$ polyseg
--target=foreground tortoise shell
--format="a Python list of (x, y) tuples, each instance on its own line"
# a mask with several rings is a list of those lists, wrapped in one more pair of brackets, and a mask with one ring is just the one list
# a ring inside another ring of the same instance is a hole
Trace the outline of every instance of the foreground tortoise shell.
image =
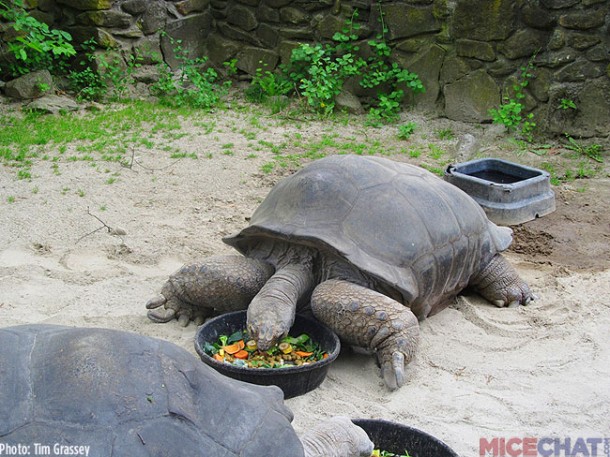
[(0, 329), (0, 380), (0, 442), (9, 445), (40, 445), (90, 446), (89, 456), (211, 456), (220, 457), (303, 456), (303, 446), (290, 424), (292, 413), (283, 403), (282, 393), (278, 388), (257, 386), (226, 378), (204, 365), (188, 352), (168, 342), (116, 330), (75, 328), (45, 325), (31, 325)]
[(270, 238), (307, 246), (336, 254), (379, 282), (379, 290), (403, 303), (408, 303), (411, 310), (420, 320), (445, 308), (453, 297), (467, 286), (473, 274), (478, 272), (498, 253), (506, 249), (512, 241), (512, 231), (506, 227), (499, 227), (489, 221), (482, 208), (466, 193), (422, 168), (378, 157), (332, 156), (313, 162), (295, 174), (279, 182), (255, 211), (247, 228), (223, 240), (247, 256), (257, 256), (255, 252), (261, 239)]

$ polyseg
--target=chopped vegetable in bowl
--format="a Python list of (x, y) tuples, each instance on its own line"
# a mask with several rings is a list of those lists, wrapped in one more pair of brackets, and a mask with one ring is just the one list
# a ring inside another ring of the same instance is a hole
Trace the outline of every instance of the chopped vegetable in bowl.
[(404, 454), (397, 454), (390, 452), (377, 449), (375, 449), (371, 455), (371, 457), (410, 457), (409, 453), (405, 450)]
[(328, 358), (328, 353), (321, 350), (319, 344), (313, 341), (308, 334), (304, 333), (296, 337), (290, 335), (281, 339), (279, 343), (268, 350), (264, 351), (259, 350), (255, 340), (249, 338), (246, 330), (236, 332), (230, 335), (221, 335), (215, 343), (205, 342), (203, 348), (206, 354), (220, 362), (232, 364), (236, 366), (251, 368), (282, 368), (306, 365)]

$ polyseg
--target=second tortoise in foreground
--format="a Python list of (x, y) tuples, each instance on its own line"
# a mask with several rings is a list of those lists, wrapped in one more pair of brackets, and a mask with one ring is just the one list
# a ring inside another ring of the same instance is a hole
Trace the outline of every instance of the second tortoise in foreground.
[(262, 348), (268, 348), (289, 331), (298, 307), (310, 305), (315, 317), (333, 329), (344, 342), (376, 352), (385, 383), (392, 390), (405, 383), (404, 367), (413, 356), (419, 336), (419, 321), (444, 309), (460, 291), (469, 285), (496, 306), (526, 304), (534, 298), (527, 285), (501, 254), (512, 242), (512, 231), (489, 221), (480, 206), (464, 192), (421, 168), (383, 158), (354, 156), (332, 156), (314, 162), (276, 185), (253, 214), (249, 227), (223, 240), (244, 255), (213, 256), (200, 263), (186, 266), (171, 276), (158, 296), (147, 302), (148, 309), (166, 307), (164, 311), (149, 311), (149, 317), (156, 322), (166, 322), (176, 317), (185, 326), (191, 319), (199, 323), (213, 313), (248, 308), (248, 330)]
[(374, 446), (363, 429), (341, 416), (323, 420), (299, 437), (291, 425), (293, 413), (283, 402), (281, 390), (274, 386), (258, 386), (224, 377), (200, 361), (187, 351), (168, 342), (123, 331), (95, 328), (77, 328), (49, 325), (26, 325), (0, 329), (0, 455), (85, 455), (99, 457), (369, 457)]

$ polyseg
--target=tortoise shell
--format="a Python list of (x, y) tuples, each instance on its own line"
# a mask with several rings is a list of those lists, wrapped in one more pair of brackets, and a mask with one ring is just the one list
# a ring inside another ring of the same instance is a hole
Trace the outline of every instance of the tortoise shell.
[(292, 412), (284, 405), (282, 391), (274, 386), (257, 386), (226, 378), (204, 364), (187, 351), (168, 342), (117, 330), (39, 325), (0, 328), (0, 377), (2, 384), (0, 391), (0, 442), (7, 445), (76, 446), (90, 446), (89, 456), (214, 456), (218, 457), (303, 456), (302, 444), (291, 426)]
[(276, 239), (312, 247), (327, 255), (337, 256), (371, 277), (391, 296), (395, 295), (421, 319), (442, 309), (495, 254), (507, 248), (512, 240), (512, 231), (506, 227), (499, 227), (489, 221), (482, 208), (465, 192), (422, 168), (384, 158), (346, 155), (327, 157), (313, 162), (293, 175), (279, 182), (255, 211), (247, 228), (223, 240), (247, 256), (253, 256), (262, 239)]

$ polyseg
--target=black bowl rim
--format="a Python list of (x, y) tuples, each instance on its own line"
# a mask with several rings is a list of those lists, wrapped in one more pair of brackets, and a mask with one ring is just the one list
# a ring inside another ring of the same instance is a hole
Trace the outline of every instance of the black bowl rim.
[(355, 425), (362, 426), (361, 424), (367, 423), (372, 423), (394, 427), (399, 427), (399, 428), (414, 432), (424, 438), (434, 441), (455, 457), (460, 457), (457, 453), (442, 440), (422, 430), (405, 424), (384, 419), (358, 418), (353, 418), (352, 421)]
[(319, 327), (332, 338), (335, 344), (335, 349), (329, 353), (329, 357), (320, 361), (306, 365), (296, 366), (284, 368), (256, 368), (242, 367), (231, 364), (218, 361), (206, 353), (200, 345), (200, 335), (208, 326), (217, 322), (230, 316), (241, 314), (246, 314), (247, 311), (241, 310), (222, 314), (207, 321), (199, 327), (196, 333), (194, 343), (196, 351), (199, 355), (208, 364), (213, 367), (218, 367), (222, 370), (231, 371), (238, 373), (249, 373), (264, 376), (274, 376), (283, 373), (287, 374), (292, 373), (303, 373), (308, 371), (320, 369), (327, 365), (331, 364), (339, 355), (341, 348), (340, 339), (329, 327), (318, 321), (299, 314), (296, 315), (295, 322), (298, 319), (315, 325)]

